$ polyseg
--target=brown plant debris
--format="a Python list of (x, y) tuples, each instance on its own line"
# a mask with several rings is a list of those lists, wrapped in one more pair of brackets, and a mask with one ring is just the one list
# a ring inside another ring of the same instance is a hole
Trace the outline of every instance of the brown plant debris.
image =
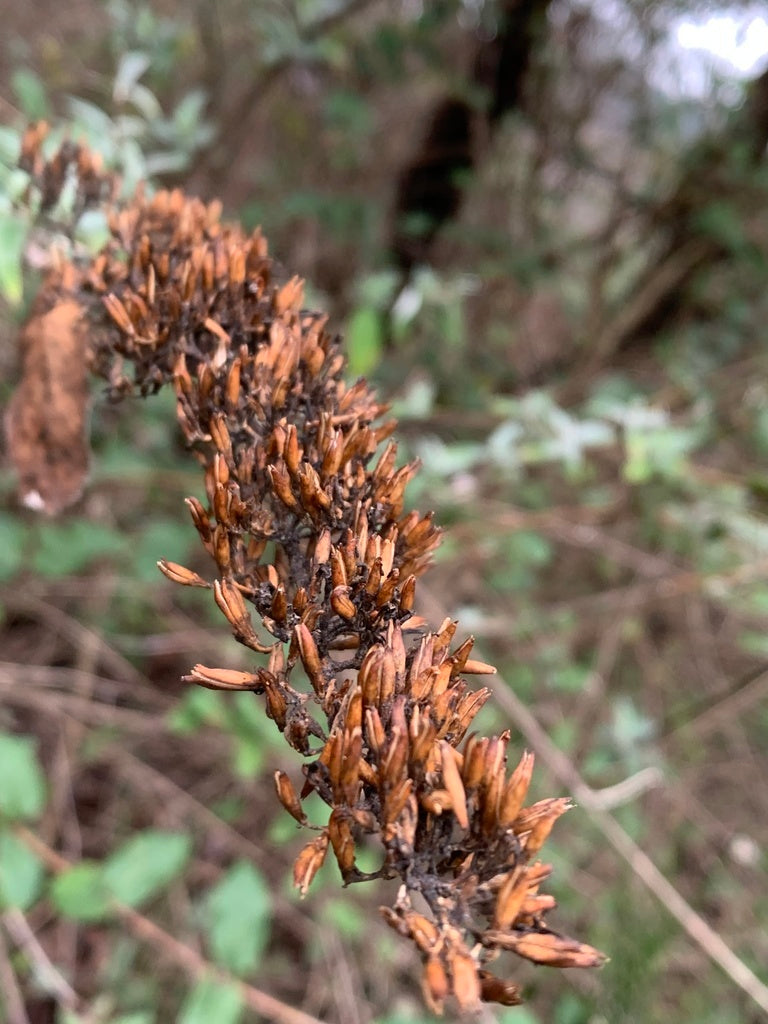
[[(178, 584), (208, 588), (239, 642), (267, 659), (250, 673), (195, 665), (187, 679), (210, 688), (254, 691), (289, 744), (305, 758), (301, 790), (281, 771), (274, 778), (279, 799), (294, 819), (306, 823), (302, 800), (315, 791), (330, 808), (329, 819), (297, 857), (293, 879), (303, 895), (331, 850), (346, 884), (377, 877), (402, 879), (397, 902), (381, 911), (388, 925), (414, 942), (424, 962), (423, 989), (430, 1008), (439, 1013), (450, 994), (465, 1011), (485, 1000), (511, 1005), (520, 1001), (519, 988), (490, 974), (486, 966), (506, 949), (538, 964), (566, 967), (599, 966), (602, 953), (551, 931), (543, 919), (555, 901), (538, 891), (551, 869), (536, 858), (554, 823), (570, 806), (566, 799), (549, 799), (524, 807), (534, 759), (525, 751), (511, 774), (507, 773), (508, 732), (488, 739), (468, 731), (490, 691), (469, 689), (464, 675), (490, 673), (492, 667), (470, 659), (472, 638), (456, 642), (456, 623), (448, 619), (432, 632), (414, 614), (415, 580), (427, 567), (441, 535), (430, 514), (404, 511), (404, 492), (418, 465), (398, 466), (391, 422), (364, 380), (344, 382), (345, 359), (322, 314), (304, 310), (301, 280), (275, 285), (264, 237), (220, 221), (220, 205), (165, 191), (110, 206), (111, 241), (87, 264), (53, 267), (25, 333), (24, 380), (12, 406), (10, 439), (26, 494), (34, 485), (47, 507), (56, 510), (75, 497), (83, 476), (79, 442), (84, 404), (80, 370), (58, 376), (58, 403), (74, 405), (71, 436), (49, 424), (44, 385), (56, 360), (84, 338), (85, 360), (115, 398), (174, 387), (181, 430), (203, 466), (207, 503), (187, 499), (193, 524), (216, 567), (212, 582), (177, 564), (161, 561), (160, 569)], [(59, 154), (46, 164), (38, 154), (42, 133), (33, 131), (25, 142), (25, 160), (43, 184), (56, 179)], [(358, 869), (355, 851), (371, 837), (382, 845), (381, 866), (369, 875)], [(88, 184), (91, 199), (111, 192), (92, 172), (97, 163), (78, 150), (77, 160), (93, 174)], [(77, 473), (65, 469), (65, 450), (78, 466)], [(60, 471), (41, 489), (52, 464)], [(80, 367), (79, 349), (70, 358)]]

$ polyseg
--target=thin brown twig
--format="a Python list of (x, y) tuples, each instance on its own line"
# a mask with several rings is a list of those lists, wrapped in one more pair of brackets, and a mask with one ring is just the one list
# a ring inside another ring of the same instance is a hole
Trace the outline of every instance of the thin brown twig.
[[(103, 755), (123, 766), (127, 776), (133, 775), (135, 779), (143, 785), (153, 787), (181, 805), (202, 824), (225, 840), (230, 849), (266, 868), (268, 858), (261, 848), (217, 815), (208, 807), (161, 772), (132, 754), (121, 745), (113, 745), (102, 750)], [(277, 893), (273, 893), (273, 899), (279, 909), (281, 924), (286, 927), (290, 927), (296, 936), (304, 937), (309, 922), (302, 910)]]
[(129, 732), (137, 732), (143, 735), (168, 733), (170, 729), (167, 721), (155, 713), (147, 713), (100, 703), (72, 694), (60, 693), (52, 691), (44, 692), (22, 689), (13, 677), (0, 672), (0, 689), (6, 702), (20, 706), (34, 707), (43, 711), (57, 710), (71, 715), (77, 720), (90, 725), (119, 726)]
[(0, 991), (1, 997), (0, 1008), (3, 1012), (2, 1019), (9, 1024), (30, 1024), (23, 998), (9, 954), (2, 928), (0, 928)]
[(30, 613), (69, 636), (78, 647), (87, 641), (93, 641), (97, 646), (100, 660), (116, 677), (132, 684), (137, 687), (146, 688), (156, 693), (149, 680), (125, 658), (116, 651), (95, 631), (85, 626), (67, 613), (51, 604), (45, 598), (24, 594), (14, 596), (14, 609)]
[[(248, 135), (243, 129), (249, 124), (249, 117), (253, 110), (277, 83), (286, 72), (297, 63), (296, 58), (290, 55), (280, 58), (265, 68), (254, 79), (235, 104), (222, 115), (216, 139), (226, 139), (228, 143), (226, 149), (214, 145), (198, 156), (197, 172), (205, 173), (213, 168), (232, 164), (239, 154)], [(304, 43), (316, 40), (345, 20), (359, 13), (376, 0), (351, 0), (348, 4), (303, 27), (300, 33)]]
[[(115, 912), (135, 937), (151, 946), (165, 958), (180, 967), (196, 980), (206, 977), (213, 977), (237, 989), (247, 1007), (276, 1024), (324, 1024), (316, 1018), (284, 1003), (280, 1000), (216, 967), (191, 948), (175, 938), (150, 919), (133, 909), (115, 902), (113, 905)], [(16, 824), (13, 829), (15, 833), (40, 859), (52, 872), (61, 873), (72, 867), (71, 863), (46, 844), (33, 832), (25, 826)]]
[[(136, 691), (133, 686), (120, 680), (109, 678), (67, 666), (36, 665), (27, 663), (0, 661), (0, 679), (15, 679), (17, 687), (22, 679), (25, 686), (33, 686), (40, 689), (48, 689), (61, 690), (67, 693), (78, 693), (79, 683), (86, 682), (92, 686), (102, 700), (123, 698), (127, 696), (136, 697)], [(176, 706), (175, 702), (157, 689), (141, 691), (141, 705), (147, 709), (161, 714), (172, 709)]]
[(17, 908), (9, 908), (2, 914), (2, 923), (17, 947), (22, 950), (31, 964), (41, 986), (55, 998), (58, 1004), (68, 1009), (75, 1009), (80, 1001), (76, 992), (50, 960), (34, 933), (22, 911)]
[(756, 703), (764, 698), (768, 692), (768, 671), (761, 669), (758, 674), (739, 684), (737, 688), (708, 706), (686, 722), (682, 723), (660, 738), (660, 742), (666, 744), (677, 738), (682, 734), (702, 736), (721, 726), (725, 720), (744, 713)]

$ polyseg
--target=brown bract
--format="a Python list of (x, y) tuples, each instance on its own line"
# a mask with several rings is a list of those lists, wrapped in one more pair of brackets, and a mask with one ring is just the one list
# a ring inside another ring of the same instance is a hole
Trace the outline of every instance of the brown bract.
[[(504, 950), (554, 966), (592, 966), (604, 960), (595, 950), (553, 933), (543, 921), (555, 900), (538, 892), (550, 869), (535, 859), (550, 830), (570, 803), (558, 798), (524, 807), (534, 757), (525, 752), (510, 775), (507, 770), (508, 733), (489, 739), (467, 733), (490, 691), (470, 689), (464, 676), (494, 671), (471, 658), (472, 638), (456, 641), (456, 623), (448, 619), (431, 632), (413, 615), (416, 578), (426, 569), (440, 537), (431, 515), (404, 511), (404, 491), (418, 466), (397, 464), (397, 445), (387, 440), (394, 427), (364, 380), (348, 385), (338, 338), (328, 332), (325, 315), (304, 310), (301, 281), (274, 284), (265, 238), (220, 221), (220, 208), (174, 191), (136, 197), (110, 212), (112, 240), (88, 265), (51, 273), (44, 294), (59, 296), (48, 315), (62, 318), (77, 337), (87, 337), (87, 361), (115, 397), (174, 387), (181, 430), (203, 466), (207, 503), (188, 499), (192, 521), (215, 566), (210, 581), (176, 563), (160, 562), (163, 573), (178, 584), (209, 588), (238, 641), (266, 659), (251, 672), (196, 666), (188, 678), (207, 687), (253, 691), (290, 745), (304, 757), (303, 786), (297, 789), (284, 772), (275, 775), (278, 798), (295, 819), (306, 822), (302, 801), (315, 791), (330, 808), (329, 818), (295, 861), (294, 879), (303, 895), (331, 849), (346, 884), (374, 877), (402, 879), (396, 906), (381, 909), (387, 923), (414, 942), (424, 961), (424, 996), (438, 1013), (451, 994), (465, 1011), (483, 999), (512, 1005), (520, 1000), (519, 989), (487, 972), (486, 965)], [(357, 866), (356, 849), (371, 838), (381, 844), (381, 866), (367, 875)], [(27, 331), (55, 346), (57, 334), (33, 318)], [(26, 378), (14, 408), (24, 401)]]

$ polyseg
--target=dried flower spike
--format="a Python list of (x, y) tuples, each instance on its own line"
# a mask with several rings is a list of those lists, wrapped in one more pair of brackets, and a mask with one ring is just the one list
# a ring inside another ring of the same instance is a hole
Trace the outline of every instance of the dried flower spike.
[[(413, 614), (418, 580), (441, 539), (431, 513), (404, 512), (404, 492), (418, 465), (396, 466), (397, 447), (387, 440), (394, 427), (364, 380), (346, 384), (340, 341), (327, 330), (325, 315), (303, 309), (303, 286), (297, 277), (277, 287), (263, 236), (220, 221), (221, 208), (173, 191), (115, 204), (111, 182), (88, 151), (76, 146), (74, 162), (84, 203), (108, 200), (112, 239), (88, 265), (60, 264), (50, 271), (23, 334), (26, 376), (21, 392), (33, 415), (17, 399), (9, 417), (9, 441), (28, 490), (56, 468), (57, 452), (22, 443), (31, 432), (45, 437), (46, 416), (35, 381), (41, 350), (71, 333), (71, 349), (106, 383), (113, 398), (174, 387), (181, 430), (203, 463), (207, 503), (187, 499), (195, 527), (212, 561), (212, 581), (170, 561), (159, 562), (163, 574), (182, 585), (208, 588), (239, 642), (269, 661), (251, 673), (196, 665), (187, 679), (206, 687), (252, 692), (303, 760), (304, 786), (299, 793), (283, 771), (274, 775), (278, 798), (298, 823), (307, 822), (301, 800), (314, 791), (329, 807), (328, 822), (296, 859), (293, 878), (303, 896), (331, 849), (346, 883), (373, 877), (402, 879), (396, 906), (381, 909), (387, 924), (413, 941), (424, 962), (423, 995), (436, 1013), (452, 995), (462, 1010), (474, 1010), (481, 999), (512, 1006), (521, 1000), (518, 987), (489, 973), (486, 965), (506, 950), (539, 964), (566, 967), (596, 966), (605, 959), (595, 949), (554, 933), (543, 920), (555, 901), (537, 891), (551, 869), (534, 859), (568, 801), (555, 798), (524, 807), (534, 762), (529, 753), (507, 774), (508, 736), (464, 739), (490, 691), (470, 692), (463, 675), (492, 673), (494, 667), (470, 658), (472, 639), (455, 642), (456, 624), (448, 619), (432, 632)], [(45, 131), (38, 127), (27, 134), (22, 149), (24, 163), (49, 200), (73, 157), (69, 149), (45, 161), (40, 148)], [(381, 866), (366, 876), (357, 865), (357, 846), (368, 836), (379, 840)], [(85, 389), (76, 373), (67, 400), (81, 406), (72, 421), (85, 429)], [(53, 510), (78, 494), (79, 482), (61, 497), (38, 488), (41, 503)], [(253, 627), (253, 613), (272, 640), (266, 644)], [(58, 310), (57, 334), (44, 329)]]

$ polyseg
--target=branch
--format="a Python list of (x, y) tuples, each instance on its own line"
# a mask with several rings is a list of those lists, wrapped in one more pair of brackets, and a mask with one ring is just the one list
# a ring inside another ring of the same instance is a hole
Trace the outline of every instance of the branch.
[[(166, 959), (180, 967), (196, 980), (206, 977), (211, 977), (238, 989), (244, 1002), (248, 1007), (276, 1024), (323, 1024), (317, 1018), (291, 1007), (257, 988), (238, 979), (214, 966), (191, 948), (173, 937), (158, 925), (137, 911), (114, 901), (113, 908), (120, 919), (137, 939), (151, 946)], [(14, 825), (14, 832), (51, 871), (59, 874), (69, 869), (72, 864), (42, 841), (37, 835), (24, 826)]]

